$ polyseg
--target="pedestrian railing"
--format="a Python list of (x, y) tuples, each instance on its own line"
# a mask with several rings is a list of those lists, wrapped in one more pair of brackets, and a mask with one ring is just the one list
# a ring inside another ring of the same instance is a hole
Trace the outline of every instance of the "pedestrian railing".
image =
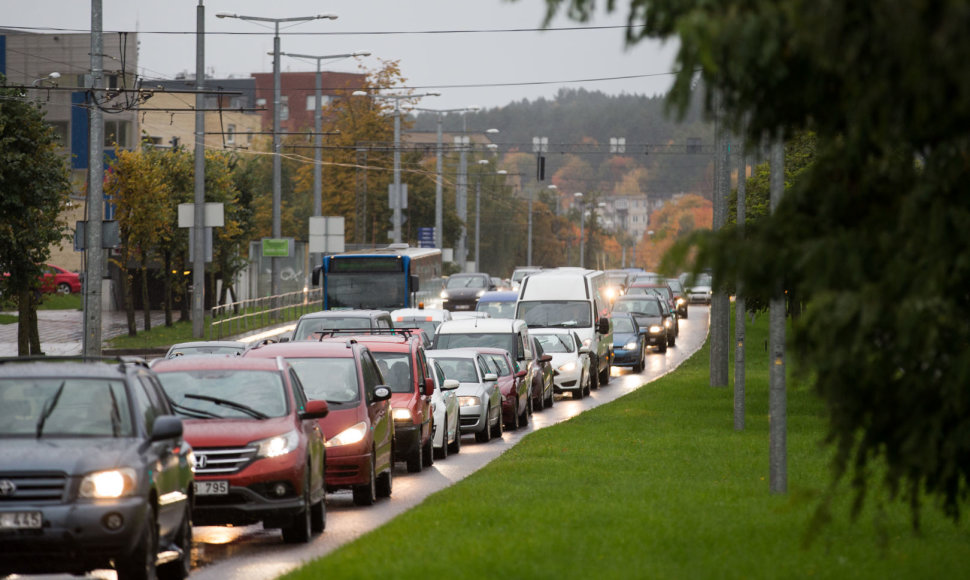
[(210, 323), (207, 328), (207, 339), (212, 340), (221, 340), (295, 320), (306, 313), (320, 310), (322, 303), (321, 288), (295, 292), (278, 295), (245, 300), (212, 307)]

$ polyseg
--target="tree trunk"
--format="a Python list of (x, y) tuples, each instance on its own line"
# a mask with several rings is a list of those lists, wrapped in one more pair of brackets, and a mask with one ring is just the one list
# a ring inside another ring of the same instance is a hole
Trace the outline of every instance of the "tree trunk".
[(164, 292), (163, 304), (165, 316), (165, 326), (169, 327), (173, 326), (172, 297), (173, 288), (172, 281), (172, 263), (170, 251), (165, 251), (163, 255), (163, 262), (164, 272), (163, 276)]
[(39, 356), (44, 354), (41, 350), (36, 310), (38, 302), (37, 296), (38, 292), (28, 290), (19, 294), (18, 299), (18, 356)]
[(151, 328), (151, 306), (149, 296), (149, 289), (148, 278), (149, 274), (148, 267), (148, 256), (144, 252), (141, 257), (141, 291), (143, 307), (143, 330), (148, 332)]
[(128, 336), (133, 337), (137, 335), (135, 312), (133, 297), (133, 286), (130, 272), (127, 267), (127, 255), (125, 255), (124, 266), (122, 270), (121, 278), (123, 286), (123, 294), (125, 301), (126, 317), (128, 329)]

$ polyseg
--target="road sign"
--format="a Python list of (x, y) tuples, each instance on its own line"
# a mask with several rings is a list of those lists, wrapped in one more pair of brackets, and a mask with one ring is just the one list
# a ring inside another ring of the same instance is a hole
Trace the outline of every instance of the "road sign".
[(435, 227), (419, 227), (417, 235), (419, 244), (419, 247), (425, 248), (431, 248), (435, 247)]

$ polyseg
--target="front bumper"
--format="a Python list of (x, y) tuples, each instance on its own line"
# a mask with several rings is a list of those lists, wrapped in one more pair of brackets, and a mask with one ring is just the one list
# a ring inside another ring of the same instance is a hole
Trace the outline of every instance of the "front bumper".
[(488, 408), (479, 404), (473, 406), (461, 407), (459, 411), (460, 431), (463, 433), (475, 433), (483, 431), (487, 426), (487, 414), (484, 410)]
[(639, 349), (634, 350), (618, 349), (614, 347), (614, 355), (613, 366), (619, 366), (623, 367), (628, 366), (635, 366), (640, 361), (640, 353)]

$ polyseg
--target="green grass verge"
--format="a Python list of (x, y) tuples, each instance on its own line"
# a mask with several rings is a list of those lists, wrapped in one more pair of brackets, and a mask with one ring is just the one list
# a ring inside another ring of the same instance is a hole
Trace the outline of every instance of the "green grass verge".
[(949, 577), (970, 564), (967, 522), (955, 525), (930, 506), (924, 512), (920, 534), (913, 531), (907, 506), (873, 497), (857, 521), (849, 521), (850, 490), (840, 489), (833, 508), (835, 518), (806, 546), (805, 539), (821, 495), (830, 482), (830, 451), (821, 445), (826, 428), (823, 405), (809, 388), (788, 379), (788, 494), (771, 495), (768, 484), (768, 366), (764, 345), (768, 316), (763, 316), (747, 331), (746, 430), (737, 433), (733, 427), (733, 388), (709, 388), (709, 353), (706, 346), (674, 372), (612, 403), (586, 412), (572, 420), (534, 432), (492, 463), (455, 485), (441, 491), (380, 528), (287, 575), (285, 579), (338, 578), (550, 578), (910, 578)]
[[(196, 340), (193, 336), (193, 329), (191, 321), (175, 321), (172, 326), (168, 327), (163, 324), (153, 326), (147, 331), (140, 331), (134, 336), (123, 335), (112, 338), (108, 342), (109, 348), (120, 349), (143, 349), (167, 347), (176, 343)], [(140, 325), (143, 315), (142, 311), (137, 311), (135, 316)], [(173, 316), (176, 320), (180, 317), (177, 312)]]
[[(44, 294), (37, 310), (81, 310), (82, 306), (82, 299), (81, 294), (77, 293), (67, 295), (55, 293), (53, 294)], [(0, 314), (0, 325), (7, 324), (14, 324), (18, 322), (18, 316), (15, 314)], [(17, 308), (15, 303), (4, 301), (0, 305), (0, 309), (9, 312), (15, 312)]]

